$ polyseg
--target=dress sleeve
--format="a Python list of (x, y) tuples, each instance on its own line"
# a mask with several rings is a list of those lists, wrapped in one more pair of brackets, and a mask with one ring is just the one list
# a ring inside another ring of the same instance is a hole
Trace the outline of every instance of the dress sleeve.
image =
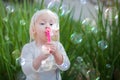
[(68, 57), (66, 53), (64, 48), (60, 42), (58, 47), (59, 47), (60, 54), (61, 53), (63, 56), (63, 63), (60, 65), (58, 65), (56, 64), (60, 70), (64, 71), (68, 70), (70, 66), (70, 62)]
[(23, 72), (27, 75), (29, 75), (35, 72), (35, 71), (32, 64), (33, 60), (34, 55), (33, 57), (33, 51), (31, 50), (33, 50), (31, 46), (28, 44), (27, 44), (23, 47), (21, 55), (21, 65)]

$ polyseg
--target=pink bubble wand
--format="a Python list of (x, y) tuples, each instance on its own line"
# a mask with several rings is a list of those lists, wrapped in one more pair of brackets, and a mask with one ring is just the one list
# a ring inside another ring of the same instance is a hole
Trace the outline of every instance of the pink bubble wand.
[(50, 33), (51, 29), (48, 27), (47, 29), (46, 27), (45, 34), (46, 32), (47, 42), (51, 42), (51, 38)]

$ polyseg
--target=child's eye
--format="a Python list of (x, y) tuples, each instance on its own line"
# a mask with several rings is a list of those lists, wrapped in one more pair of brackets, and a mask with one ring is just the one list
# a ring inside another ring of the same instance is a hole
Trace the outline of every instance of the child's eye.
[(50, 24), (51, 27), (53, 24)]
[(40, 25), (44, 25), (46, 23), (40, 23)]

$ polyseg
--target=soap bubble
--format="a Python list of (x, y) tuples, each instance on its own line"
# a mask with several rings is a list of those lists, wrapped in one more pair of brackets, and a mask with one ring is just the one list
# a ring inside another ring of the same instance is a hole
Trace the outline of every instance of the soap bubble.
[(16, 59), (16, 63), (17, 65), (21, 65), (21, 58), (19, 57), (17, 58)]
[(98, 32), (98, 28), (96, 27), (92, 27), (91, 30), (93, 33), (97, 33)]
[(94, 80), (100, 80), (100, 77), (98, 77)]
[(39, 8), (34, 8), (34, 12), (35, 12), (39, 11)]
[(23, 20), (20, 20), (20, 25), (22, 25), (22, 26), (26, 25), (26, 24), (25, 20), (21, 19)]
[(62, 5), (60, 8), (61, 12), (61, 16), (65, 15), (69, 13), (70, 13), (70, 11), (67, 5)]
[(20, 72), (17, 73), (17, 75), (16, 80), (25, 80), (26, 78), (25, 74), (24, 73), (20, 71)]
[(71, 35), (71, 40), (74, 44), (78, 44), (82, 42), (82, 35), (80, 33), (76, 33), (76, 32)]
[(83, 20), (82, 23), (83, 26), (81, 27), (83, 28), (85, 32), (90, 32), (97, 33), (98, 32), (97, 27), (95, 20), (88, 18), (87, 18)]
[(110, 64), (106, 64), (106, 68), (111, 68), (111, 65)]
[(78, 63), (82, 63), (83, 62), (83, 58), (79, 56), (78, 56), (76, 60), (77, 60)]
[(95, 69), (91, 69), (87, 71), (87, 73), (89, 76), (89, 80), (100, 80), (100, 76), (99, 78), (100, 73)]
[(111, 76), (107, 75), (106, 78), (110, 79), (110, 77)]
[(60, 5), (60, 1), (56, 0), (51, 1), (48, 5), (47, 8), (52, 9), (59, 10)]
[(113, 7), (109, 7), (105, 9), (104, 15), (105, 19), (107, 19), (108, 20), (111, 25), (113, 23), (111, 22), (118, 19), (118, 12), (117, 8)]
[(7, 35), (5, 35), (5, 40), (8, 41), (9, 40), (9, 36)]
[(16, 62), (17, 65), (21, 65), (20, 60), (21, 62), (20, 53), (19, 49), (15, 49), (12, 53), (12, 57)]
[(25, 65), (25, 59), (23, 58), (19, 58), (20, 63), (22, 66)]
[(3, 20), (4, 22), (8, 22), (8, 17), (4, 17)]
[(86, 4), (87, 2), (87, 0), (80, 0), (81, 5), (82, 4)]
[(89, 25), (96, 26), (96, 24), (95, 20), (89, 18), (85, 18), (82, 22), (83, 25)]
[(117, 9), (114, 7), (108, 7), (110, 8), (106, 8), (104, 14), (106, 19), (108, 19), (113, 20), (118, 13)]
[(17, 49), (15, 49), (12, 53), (12, 57), (15, 59), (19, 57), (20, 55), (20, 51)]
[[(41, 67), (43, 71), (48, 71), (51, 70), (52, 67), (53, 67), (53, 64), (54, 64), (54, 58), (53, 58), (53, 55), (50, 54), (49, 57), (41, 62)], [(49, 54), (50, 53), (50, 48), (45, 45), (42, 46), (42, 52), (43, 54)], [(40, 52), (38, 51), (38, 52)], [(38, 49), (37, 49), (38, 50)]]
[(59, 25), (57, 24), (53, 24), (52, 26), (52, 30), (59, 30)]
[(15, 9), (14, 8), (13, 6), (9, 5), (7, 5), (6, 8), (7, 13), (13, 13)]
[(100, 6), (96, 5), (93, 7), (97, 10), (100, 8), (98, 7)]
[(54, 59), (52, 55), (49, 56), (49, 57), (41, 62), (41, 67), (44, 71), (48, 71), (52, 69), (54, 63)]
[(98, 42), (98, 46), (101, 50), (105, 50), (108, 46), (106, 41), (104, 40), (102, 40)]

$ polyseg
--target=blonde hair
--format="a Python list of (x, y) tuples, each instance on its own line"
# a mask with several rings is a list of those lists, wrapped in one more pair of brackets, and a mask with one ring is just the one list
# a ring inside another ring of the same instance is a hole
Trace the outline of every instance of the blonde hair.
[(29, 32), (30, 34), (30, 43), (33, 39), (34, 41), (34, 34), (32, 33), (32, 29), (35, 25), (35, 23), (39, 17), (41, 15), (47, 13), (51, 14), (50, 15), (55, 17), (57, 25), (55, 26), (59, 27), (59, 19), (57, 14), (48, 9), (41, 9), (43, 10), (36, 11), (32, 17), (31, 19)]

